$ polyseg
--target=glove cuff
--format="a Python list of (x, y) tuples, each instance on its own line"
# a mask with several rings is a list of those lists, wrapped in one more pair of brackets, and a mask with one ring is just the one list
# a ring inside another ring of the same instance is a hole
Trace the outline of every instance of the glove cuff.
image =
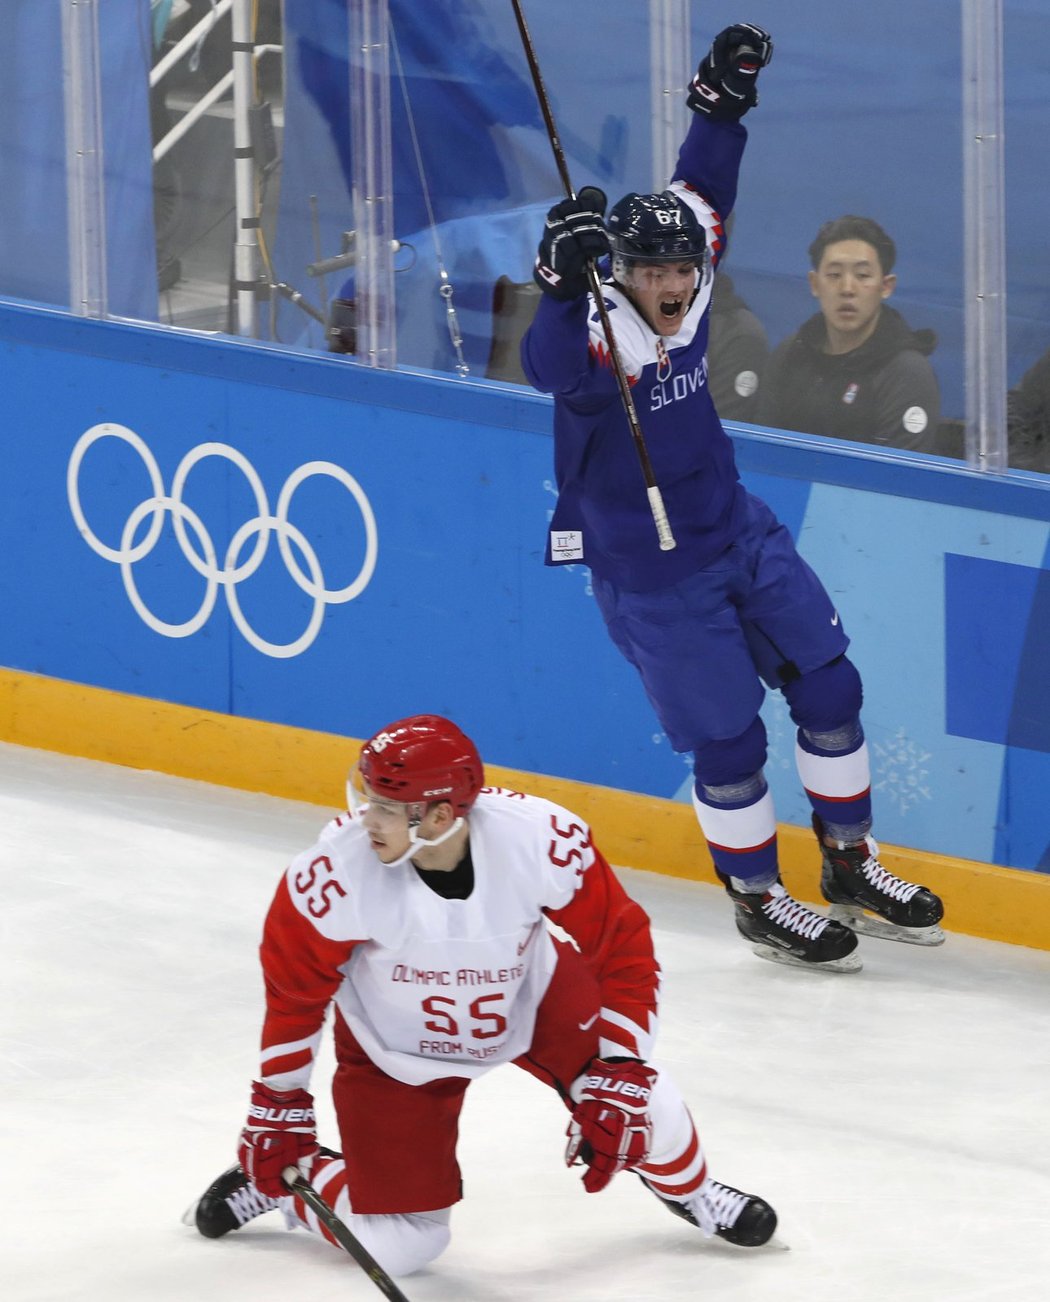
[(586, 275), (569, 277), (559, 276), (550, 268), (537, 259), (533, 271), (533, 277), (535, 282), (543, 292), (556, 301), (567, 302), (580, 298), (587, 294), (589, 285)]
[(752, 86), (744, 96), (734, 96), (727, 93), (720, 78), (712, 70), (706, 58), (690, 85), (686, 99), (687, 107), (693, 112), (717, 121), (738, 121), (759, 102), (757, 90)]
[(253, 1133), (276, 1129), (283, 1130), (312, 1131), (317, 1127), (313, 1096), (304, 1090), (279, 1091), (259, 1082), (253, 1082), (251, 1098), (245, 1130)]

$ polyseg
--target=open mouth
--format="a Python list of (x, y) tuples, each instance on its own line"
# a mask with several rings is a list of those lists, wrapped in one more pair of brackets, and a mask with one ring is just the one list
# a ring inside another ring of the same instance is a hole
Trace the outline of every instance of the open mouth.
[(683, 299), (662, 301), (659, 308), (662, 317), (666, 319), (673, 319), (680, 314), (683, 304)]

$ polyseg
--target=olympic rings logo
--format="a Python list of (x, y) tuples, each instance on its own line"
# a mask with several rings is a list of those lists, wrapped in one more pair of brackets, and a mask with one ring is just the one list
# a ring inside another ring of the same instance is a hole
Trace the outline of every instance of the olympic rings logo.
[[(211, 442), (198, 445), (183, 457), (175, 473), (170, 493), (165, 492), (158, 464), (142, 437), (120, 424), (103, 423), (86, 430), (73, 449), (67, 471), (67, 492), (72, 516), (84, 541), (101, 557), (119, 566), (127, 595), (138, 616), (154, 631), (171, 639), (192, 636), (209, 620), (221, 587), (235, 625), (248, 643), (265, 655), (277, 658), (297, 657), (313, 643), (321, 627), (326, 607), (351, 601), (366, 588), (374, 572), (378, 549), (377, 526), (370, 502), (357, 481), (344, 469), (328, 461), (311, 461), (292, 471), (279, 492), (276, 510), (272, 513), (259, 475), (247, 457), (227, 444)], [(365, 557), (353, 582), (337, 590), (328, 590), (315, 549), (288, 517), (294, 493), (305, 480), (318, 475), (330, 477), (347, 488), (361, 513), (366, 535)], [(116, 438), (128, 444), (141, 456), (153, 493), (144, 499), (128, 514), (117, 549), (104, 544), (89, 527), (80, 501), (79, 480), (81, 464), (88, 450), (103, 438)], [(236, 586), (256, 573), (268, 550), (271, 532), (276, 535), (281, 558), (292, 580), (314, 603), (306, 629), (293, 641), (279, 645), (265, 640), (249, 625), (237, 597)], [(228, 544), (222, 568), (218, 566), (215, 545), (201, 518), (182, 500), (186, 482), (193, 467), (208, 457), (226, 458), (244, 474), (255, 500), (257, 514), (239, 527)], [(132, 567), (151, 553), (158, 540), (170, 511), (178, 544), (187, 562), (207, 583), (198, 612), (180, 625), (163, 621), (148, 608), (138, 591)], [(251, 538), (256, 538), (250, 554), (242, 563), (241, 554)], [(137, 543), (136, 532), (148, 517), (150, 525)], [(309, 573), (304, 573), (291, 547), (297, 547)]]

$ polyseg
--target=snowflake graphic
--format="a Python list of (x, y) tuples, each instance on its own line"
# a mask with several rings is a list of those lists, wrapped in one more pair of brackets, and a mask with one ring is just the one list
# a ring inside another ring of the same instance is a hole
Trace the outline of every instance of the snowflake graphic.
[(902, 726), (885, 745), (875, 741), (872, 746), (875, 763), (875, 776), (874, 789), (887, 796), (903, 816), (923, 800), (932, 800), (927, 763), (933, 755), (907, 736)]

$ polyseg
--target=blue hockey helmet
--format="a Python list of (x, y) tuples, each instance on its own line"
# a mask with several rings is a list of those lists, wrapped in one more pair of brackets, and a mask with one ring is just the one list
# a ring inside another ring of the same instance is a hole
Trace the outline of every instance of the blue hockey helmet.
[(630, 193), (617, 202), (611, 210), (606, 222), (613, 254), (614, 276), (617, 264), (695, 261), (701, 265), (706, 251), (706, 233), (692, 210), (669, 190), (661, 193), (647, 194)]

